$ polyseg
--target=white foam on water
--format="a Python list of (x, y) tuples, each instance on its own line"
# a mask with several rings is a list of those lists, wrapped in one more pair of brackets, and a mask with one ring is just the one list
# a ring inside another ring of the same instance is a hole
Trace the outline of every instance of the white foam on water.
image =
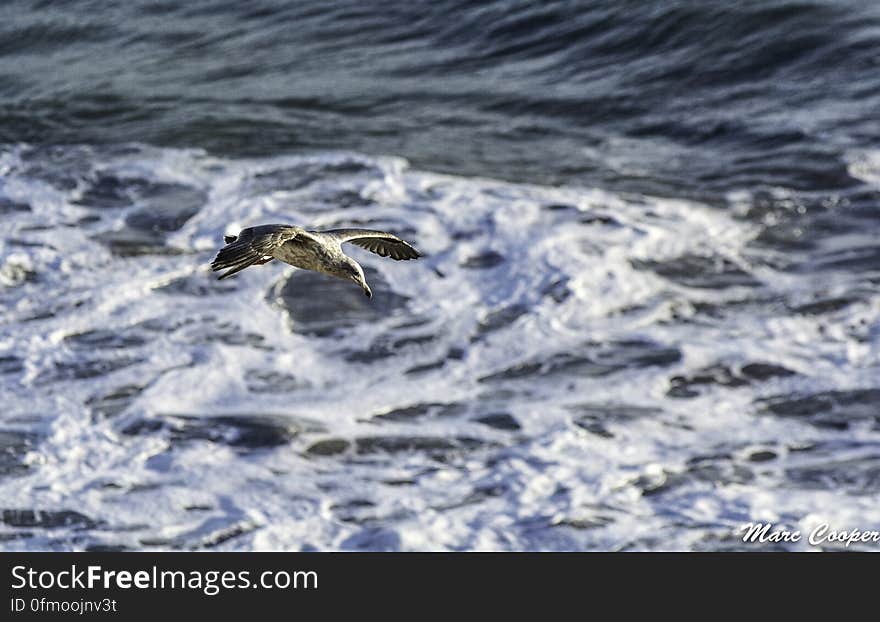
[(880, 185), (880, 150), (861, 150), (848, 153), (848, 165), (847, 169), (850, 175), (855, 178), (876, 186)]
[[(21, 359), (21, 369), (3, 375), (4, 427), (34, 431), (39, 437), (26, 457), (27, 471), (0, 478), (1, 510), (76, 511), (93, 522), (29, 529), (0, 525), (8, 548), (77, 549), (98, 546), (139, 548), (491, 550), (715, 548), (735, 543), (741, 523), (763, 519), (800, 527), (826, 518), (842, 529), (878, 524), (872, 489), (854, 492), (850, 481), (824, 487), (793, 481), (792, 472), (833, 468), (848, 461), (875, 460), (880, 434), (868, 419), (843, 429), (815, 426), (804, 418), (762, 414), (763, 398), (876, 387), (879, 333), (848, 328), (877, 325), (879, 297), (868, 295), (830, 315), (788, 313), (784, 301), (815, 293), (810, 275), (776, 272), (749, 244), (759, 231), (755, 224), (690, 201), (614, 194), (593, 188), (545, 187), (414, 171), (402, 160), (341, 153), (230, 161), (195, 150), (79, 148), (81, 172), (73, 189), (34, 173), (27, 145), (3, 151), (1, 197), (31, 206), (3, 220), (0, 243), (0, 355)], [(391, 262), (353, 247), (351, 256), (378, 270), (392, 292), (408, 297), (405, 305), (374, 321), (360, 322), (323, 337), (302, 330), (277, 299), (278, 283), (295, 269), (275, 261), (218, 284), (208, 267), (225, 234), (266, 222), (290, 222), (316, 228), (363, 224), (398, 230), (426, 255), (417, 262)], [(119, 228), (144, 199), (100, 210), (79, 204), (90, 181), (101, 175), (195, 188), (207, 197), (198, 213), (164, 240), (177, 254), (115, 255), (95, 237)], [(669, 397), (674, 377), (692, 378), (713, 365), (735, 370), (760, 361), (794, 373), (731, 384), (703, 383), (690, 398)], [(236, 426), (246, 418), (289, 427), (287, 441), (257, 447), (235, 442)], [(722, 287), (695, 284), (706, 264), (754, 278)], [(626, 411), (594, 431), (577, 416), (598, 409)], [(118, 412), (102, 415), (99, 398), (135, 387)], [(495, 429), (474, 419), (503, 412), (517, 421), (519, 430)], [(349, 444), (344, 452), (321, 455), (307, 449), (329, 439)], [(121, 344), (75, 336), (91, 331), (135, 337)], [(422, 416), (373, 417), (422, 404)], [(684, 256), (698, 259), (673, 275), (662, 271)], [(764, 463), (749, 457), (767, 449), (777, 456)], [(385, 345), (392, 355), (363, 356)], [(238, 416), (238, 424), (206, 419)]]

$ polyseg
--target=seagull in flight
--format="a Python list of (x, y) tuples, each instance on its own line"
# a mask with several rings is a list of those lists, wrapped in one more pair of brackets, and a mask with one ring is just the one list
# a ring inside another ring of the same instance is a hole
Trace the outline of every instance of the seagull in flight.
[(407, 260), (419, 258), (421, 254), (407, 242), (388, 232), (362, 229), (339, 229), (323, 231), (308, 231), (298, 226), (279, 224), (268, 224), (243, 229), (237, 236), (223, 236), (226, 244), (218, 253), (211, 265), (213, 271), (227, 270), (217, 278), (224, 279), (252, 265), (260, 265), (276, 259), (302, 269), (314, 271), (354, 282), (361, 287), (367, 297), (372, 297), (372, 293), (365, 279), (363, 269), (356, 261), (343, 252), (341, 245), (349, 242), (383, 257), (389, 257), (395, 260)]

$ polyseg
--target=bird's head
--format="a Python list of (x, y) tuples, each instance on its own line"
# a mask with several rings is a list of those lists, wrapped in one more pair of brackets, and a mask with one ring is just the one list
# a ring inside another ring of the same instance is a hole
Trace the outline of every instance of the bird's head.
[(364, 293), (368, 298), (372, 298), (372, 292), (366, 281), (363, 270), (357, 262), (347, 256), (342, 268), (344, 277), (356, 283), (363, 289)]

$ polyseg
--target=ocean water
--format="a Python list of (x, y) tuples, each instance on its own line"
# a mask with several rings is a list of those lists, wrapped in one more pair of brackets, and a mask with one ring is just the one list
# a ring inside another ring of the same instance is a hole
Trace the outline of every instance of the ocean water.
[[(12, 550), (692, 550), (837, 548), (800, 543), (743, 544), (740, 525), (758, 521), (807, 532), (824, 522), (836, 530), (878, 529), (880, 516), (880, 9), (874, 2), (434, 2), (428, 3), (8, 2), (0, 10), (0, 386), (0, 547)], [(269, 221), (317, 228), (360, 226), (394, 231), (425, 253), (420, 261), (392, 262), (353, 247), (375, 294), (370, 301), (353, 285), (272, 262), (219, 282), (208, 267), (226, 234)]]

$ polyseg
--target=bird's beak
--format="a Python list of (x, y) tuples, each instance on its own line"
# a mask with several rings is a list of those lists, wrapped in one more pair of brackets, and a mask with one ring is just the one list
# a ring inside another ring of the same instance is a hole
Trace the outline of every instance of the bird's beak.
[(353, 274), (349, 275), (350, 280), (351, 280), (362, 288), (364, 293), (368, 298), (372, 298), (372, 292), (369, 286), (366, 281), (365, 277), (361, 274)]

